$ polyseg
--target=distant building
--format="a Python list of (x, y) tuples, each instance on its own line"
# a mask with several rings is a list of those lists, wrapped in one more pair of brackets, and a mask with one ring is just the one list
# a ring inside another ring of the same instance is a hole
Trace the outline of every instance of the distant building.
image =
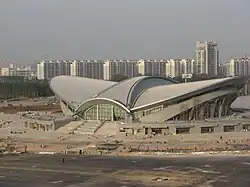
[(103, 79), (106, 80), (110, 80), (113, 75), (118, 74), (126, 76), (130, 78), (130, 77), (134, 77), (138, 75), (138, 71), (137, 62), (136, 60), (105, 60), (103, 64)]
[(167, 61), (165, 60), (144, 60), (142, 59), (137, 62), (138, 70), (138, 74), (142, 75), (151, 76), (162, 76), (162, 77), (166, 76), (166, 65)]
[[(220, 66), (220, 71), (222, 76), (223, 75), (225, 77), (244, 76), (250, 76), (250, 58), (246, 56), (247, 57), (237, 58), (232, 58), (227, 62), (224, 64)], [(243, 89), (240, 90), (239, 95), (246, 95), (250, 93), (250, 81), (247, 81), (247, 82), (243, 88)]]
[(177, 77), (181, 76), (181, 72), (180, 69), (181, 71), (180, 61), (182, 60), (178, 59), (171, 59), (167, 61), (166, 66), (166, 77)]
[(10, 69), (9, 72), (9, 76), (19, 76), (24, 77), (30, 79), (31, 79), (36, 77), (36, 72), (33, 71), (29, 68), (18, 68), (14, 69)]
[(44, 79), (50, 79), (57, 76), (64, 75), (76, 76), (97, 79), (111, 80), (112, 76), (119, 74), (125, 76), (129, 78), (139, 76), (139, 75), (143, 76), (176, 77), (180, 77), (184, 74), (194, 74), (195, 72), (196, 61), (191, 59), (181, 59), (159, 60), (146, 60), (142, 59), (140, 60), (84, 60), (63, 61), (57, 60), (52, 60), (40, 61), (37, 65), (37, 78), (41, 80)]
[(12, 69), (20, 68), (19, 67), (19, 65), (15, 63), (11, 63), (10, 65), (9, 63), (9, 68)]
[(219, 76), (223, 77), (227, 77), (228, 71), (227, 73), (228, 66), (227, 68), (228, 64), (226, 63), (224, 64), (219, 64), (218, 73)]
[(10, 70), (9, 68), (0, 68), (0, 76), (9, 76)]
[(56, 76), (65, 75), (71, 75), (70, 68), (71, 63), (72, 65), (72, 61), (68, 61), (54, 60), (55, 61), (50, 60), (42, 61), (37, 64), (37, 78), (40, 80), (46, 79), (50, 79)]
[(194, 64), (195, 60), (187, 59), (171, 59), (167, 61), (166, 66), (166, 76), (169, 77), (180, 77), (184, 74), (193, 74), (194, 72)]
[(250, 59), (247, 57), (243, 58), (233, 58), (228, 61), (225, 65), (226, 76), (249, 76), (250, 74)]
[(216, 42), (211, 42), (207, 41), (203, 42), (197, 41), (196, 46), (196, 54), (195, 73), (198, 74), (206, 74), (209, 76), (213, 77), (218, 75), (219, 59), (219, 55), (218, 44), (214, 43)]
[(71, 76), (76, 76), (92, 78), (97, 79), (103, 79), (103, 61), (99, 60), (75, 60), (70, 64), (70, 68)]
[(180, 74), (194, 74), (194, 68), (195, 60), (191, 59), (182, 59), (180, 62)]

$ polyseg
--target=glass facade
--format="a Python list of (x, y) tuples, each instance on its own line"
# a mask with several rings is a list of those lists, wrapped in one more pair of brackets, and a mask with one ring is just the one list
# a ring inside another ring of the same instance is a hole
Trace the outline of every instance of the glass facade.
[(108, 104), (98, 104), (100, 105), (95, 105), (86, 110), (81, 112), (79, 115), (82, 119), (87, 120), (98, 120), (113, 121), (117, 121), (124, 120), (126, 115), (126, 112), (119, 108), (115, 106)]

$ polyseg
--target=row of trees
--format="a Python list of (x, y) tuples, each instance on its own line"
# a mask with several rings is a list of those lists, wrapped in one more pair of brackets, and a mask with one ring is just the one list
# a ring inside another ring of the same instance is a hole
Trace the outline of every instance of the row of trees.
[(6, 99), (16, 97), (38, 97), (51, 96), (54, 94), (53, 93), (50, 88), (49, 85), (48, 81), (30, 80), (31, 81), (26, 81), (22, 82), (18, 81), (6, 82), (0, 82), (0, 98), (2, 99)]

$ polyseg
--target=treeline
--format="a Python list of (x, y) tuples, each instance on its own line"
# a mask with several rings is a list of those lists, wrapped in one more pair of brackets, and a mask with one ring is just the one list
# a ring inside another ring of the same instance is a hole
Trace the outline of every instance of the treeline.
[(32, 80), (24, 80), (20, 79), (18, 80), (8, 80), (0, 81), (0, 98), (2, 99), (6, 99), (22, 97), (41, 97), (50, 96), (54, 95), (49, 86), (49, 82), (48, 81)]

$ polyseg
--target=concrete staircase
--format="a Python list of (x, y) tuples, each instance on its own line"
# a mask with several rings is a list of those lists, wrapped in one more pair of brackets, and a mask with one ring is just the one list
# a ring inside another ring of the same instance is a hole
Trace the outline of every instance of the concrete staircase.
[(71, 121), (71, 122), (64, 126), (59, 128), (59, 129), (56, 130), (56, 132), (64, 133), (68, 133), (72, 132), (76, 130), (83, 125), (84, 122), (82, 121)]
[(117, 134), (119, 125), (117, 123), (113, 122), (107, 122), (103, 123), (103, 125), (99, 127), (95, 133), (97, 135), (103, 135), (107, 136), (111, 135), (115, 135)]
[(77, 131), (74, 132), (77, 134), (87, 135), (91, 135), (95, 134), (95, 132), (104, 124), (100, 121), (87, 121), (82, 125), (80, 125), (82, 126), (78, 128)]

